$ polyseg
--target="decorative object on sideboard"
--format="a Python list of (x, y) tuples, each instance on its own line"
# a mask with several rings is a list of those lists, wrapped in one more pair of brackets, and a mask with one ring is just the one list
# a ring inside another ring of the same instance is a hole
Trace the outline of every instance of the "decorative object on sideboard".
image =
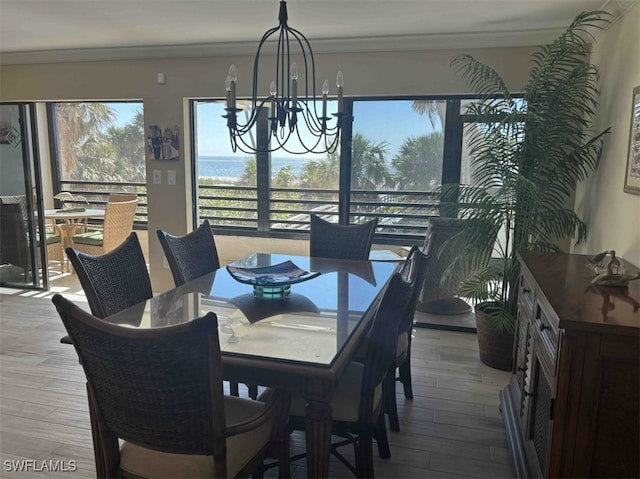
[(622, 287), (628, 286), (629, 282), (633, 280), (640, 279), (640, 272), (632, 273), (625, 271), (616, 255), (614, 250), (608, 250), (594, 256), (590, 261), (595, 271), (595, 275), (591, 281), (592, 284), (599, 286)]
[(631, 109), (631, 119), (629, 143), (629, 147), (625, 177), (624, 191), (629, 193), (640, 194), (640, 86), (633, 88), (633, 93)]
[[(301, 32), (289, 26), (286, 2), (281, 0), (279, 12), (279, 26), (270, 29), (262, 36), (254, 59), (252, 92), (250, 100), (245, 101), (236, 99), (236, 65), (231, 65), (225, 84), (226, 94), (226, 115), (232, 150), (247, 153), (272, 152), (280, 149), (292, 154), (323, 153), (334, 151), (339, 143), (339, 135), (345, 115), (343, 107), (343, 88), (344, 80), (342, 72), (338, 71), (336, 78), (337, 92), (337, 112), (333, 114), (337, 123), (331, 127), (332, 119), (327, 112), (329, 81), (325, 80), (322, 86), (322, 96), (316, 96), (315, 62), (309, 41)], [(266, 75), (272, 75), (268, 96), (260, 98), (258, 93), (261, 88), (259, 82), (260, 55), (263, 51), (276, 46), (274, 70)], [(268, 121), (271, 140), (264, 144), (255, 144), (256, 126), (260, 121), (262, 111), (269, 111)], [(244, 109), (237, 106), (245, 104), (246, 123), (238, 122), (238, 113)], [(278, 33), (277, 42), (267, 42), (274, 33)], [(292, 58), (299, 58), (304, 63), (299, 66)], [(298, 82), (304, 86), (304, 90), (298, 93)]]

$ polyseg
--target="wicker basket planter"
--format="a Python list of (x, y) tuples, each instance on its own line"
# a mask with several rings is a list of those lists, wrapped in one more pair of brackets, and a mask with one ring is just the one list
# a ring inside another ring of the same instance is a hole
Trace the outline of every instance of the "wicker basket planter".
[(475, 316), (480, 358), (483, 363), (493, 368), (506, 371), (512, 370), (513, 358), (514, 332), (503, 332), (499, 333), (488, 324), (487, 317), (483, 310), (489, 303), (478, 303), (475, 307)]

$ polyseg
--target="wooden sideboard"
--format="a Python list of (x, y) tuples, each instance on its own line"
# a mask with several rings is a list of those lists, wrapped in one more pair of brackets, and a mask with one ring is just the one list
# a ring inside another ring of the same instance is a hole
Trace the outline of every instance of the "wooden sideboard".
[[(593, 272), (587, 256), (525, 252), (519, 255), (521, 270), (513, 374), (510, 382), (499, 395), (513, 465), (518, 477), (640, 477), (640, 280), (632, 281), (628, 288), (594, 287), (590, 282)], [(631, 264), (624, 263), (625, 267), (637, 271)]]

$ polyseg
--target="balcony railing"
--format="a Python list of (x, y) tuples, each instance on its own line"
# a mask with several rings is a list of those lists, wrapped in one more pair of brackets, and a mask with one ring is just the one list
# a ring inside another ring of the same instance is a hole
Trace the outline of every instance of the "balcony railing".
[[(198, 205), (200, 220), (208, 219), (213, 226), (221, 232), (235, 230), (257, 231), (289, 234), (309, 231), (309, 214), (317, 214), (329, 221), (338, 221), (339, 193), (338, 189), (271, 188), (266, 211), (260, 211), (257, 188), (249, 186), (213, 185), (199, 185)], [(393, 191), (353, 190), (351, 194), (350, 211), (350, 222), (362, 222), (377, 217), (380, 222), (375, 236), (389, 238), (425, 238), (427, 219), (439, 215), (437, 196), (433, 193), (410, 191)]]

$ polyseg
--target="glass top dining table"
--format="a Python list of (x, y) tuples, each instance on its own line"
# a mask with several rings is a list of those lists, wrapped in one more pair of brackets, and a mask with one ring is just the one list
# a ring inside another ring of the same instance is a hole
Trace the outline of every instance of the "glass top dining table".
[(224, 267), (157, 296), (145, 302), (106, 318), (110, 323), (139, 328), (157, 328), (192, 320), (209, 312), (217, 314), (225, 379), (298, 391), (306, 400), (307, 470), (309, 477), (328, 477), (329, 453), (331, 430), (331, 400), (333, 389), (364, 337), (386, 286), (393, 273), (399, 269), (400, 261), (351, 261), (300, 256), (256, 253), (231, 264), (235, 267), (253, 268), (274, 265), (289, 260), (302, 269), (322, 274), (303, 282), (292, 284), (289, 296), (285, 298), (262, 298), (254, 296), (253, 285), (237, 282)]

